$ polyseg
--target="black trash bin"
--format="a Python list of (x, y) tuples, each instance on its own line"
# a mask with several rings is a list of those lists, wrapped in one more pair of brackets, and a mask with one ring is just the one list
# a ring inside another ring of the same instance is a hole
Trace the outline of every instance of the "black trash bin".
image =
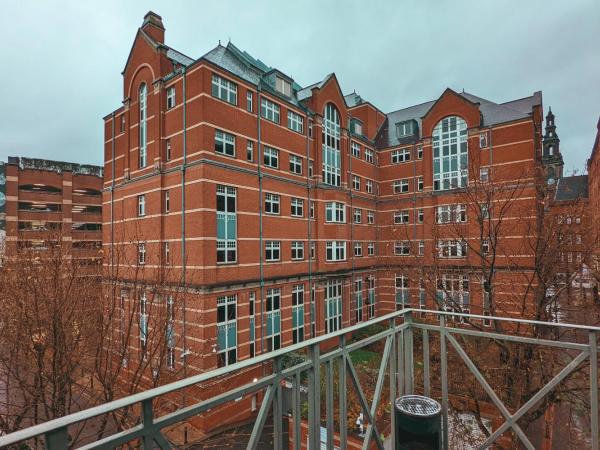
[(396, 450), (437, 450), (441, 449), (442, 426), (441, 421), (441, 405), (436, 401), (430, 398), (418, 395), (407, 395), (396, 399), (394, 411), (396, 422)]

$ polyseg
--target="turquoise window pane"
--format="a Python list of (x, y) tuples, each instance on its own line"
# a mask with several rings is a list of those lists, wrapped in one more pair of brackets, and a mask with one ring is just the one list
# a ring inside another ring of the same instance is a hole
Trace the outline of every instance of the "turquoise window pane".
[(276, 334), (280, 333), (281, 329), (280, 313), (278, 311), (275, 315), (274, 313), (274, 333)]
[(236, 324), (231, 324), (228, 328), (227, 336), (228, 340), (228, 347), (233, 347), (236, 345), (237, 341), (236, 336), (237, 338), (237, 328)]
[(226, 347), (226, 333), (225, 326), (223, 325), (218, 325), (217, 336), (217, 340), (218, 348), (221, 349), (225, 349)]
[(227, 223), (227, 238), (230, 239), (235, 239), (236, 237), (236, 218), (233, 216), (228, 218)]
[(225, 239), (226, 237), (226, 230), (225, 215), (221, 213), (217, 213), (217, 238), (220, 239)]
[(266, 334), (267, 336), (271, 336), (273, 333), (273, 320), (272, 313), (269, 313), (267, 316), (267, 330)]

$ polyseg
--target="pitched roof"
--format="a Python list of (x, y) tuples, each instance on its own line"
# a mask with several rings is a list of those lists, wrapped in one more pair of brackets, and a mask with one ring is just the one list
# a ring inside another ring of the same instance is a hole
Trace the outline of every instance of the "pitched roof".
[[(499, 104), (466, 92), (456, 93), (471, 102), (477, 104), (483, 117), (483, 125), (488, 126), (529, 117), (531, 115), (533, 106), (537, 105), (541, 105), (541, 92), (537, 91), (532, 96), (505, 103)], [(395, 124), (403, 122), (413, 120), (417, 123), (419, 135), (415, 137), (421, 138), (422, 134), (421, 130), (422, 118), (437, 101), (430, 101), (424, 103), (395, 111), (387, 114), (386, 121), (382, 127), (376, 139), (378, 148), (384, 148), (405, 143), (412, 142), (414, 137), (399, 139), (396, 133), (396, 129)]]
[(580, 175), (578, 176), (573, 176), (560, 178), (557, 185), (555, 195), (555, 201), (570, 201), (588, 198), (588, 175)]

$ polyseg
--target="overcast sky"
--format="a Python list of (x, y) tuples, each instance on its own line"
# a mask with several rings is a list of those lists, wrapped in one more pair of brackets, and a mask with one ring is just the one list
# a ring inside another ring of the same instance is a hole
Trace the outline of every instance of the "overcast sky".
[(330, 1), (128, 1), (0, 1), (3, 20), (0, 29), (0, 99), (0, 160), (10, 156), (24, 156), (102, 164), (102, 117), (121, 105), (122, 96), (122, 71), (134, 37), (145, 13), (151, 9), (163, 17), (167, 44), (196, 59), (228, 39), (245, 51), (290, 75), (303, 86), (322, 79), (328, 72), (335, 72), (345, 94), (354, 91), (386, 112), (437, 98), (447, 86), (498, 102), (520, 98), (542, 89), (545, 110), (552, 105), (567, 171), (583, 168), (594, 141), (600, 110), (600, 50), (599, 43), (600, 0), (528, 1), (476, 0)]

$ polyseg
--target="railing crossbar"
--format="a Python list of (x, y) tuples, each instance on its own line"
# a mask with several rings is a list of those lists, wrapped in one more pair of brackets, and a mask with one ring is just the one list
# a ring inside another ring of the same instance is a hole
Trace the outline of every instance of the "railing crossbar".
[[(320, 365), (325, 363), (328, 448), (333, 446), (333, 391), (334, 364), (339, 357), (340, 445), (347, 446), (347, 408), (346, 381), (348, 375), (356, 392), (368, 425), (363, 447), (367, 448), (373, 438), (380, 450), (384, 447), (375, 420), (386, 374), (389, 366), (390, 393), (396, 396), (414, 392), (413, 329), (421, 329), (423, 334), (423, 385), (425, 396), (431, 393), (430, 332), (438, 332), (440, 336), (440, 353), (444, 448), (448, 448), (448, 342), (458, 353), (505, 419), (504, 423), (489, 436), (481, 448), (488, 446), (509, 429), (513, 429), (526, 448), (534, 448), (516, 422), (589, 357), (590, 367), (591, 437), (593, 450), (598, 450), (598, 353), (597, 337), (600, 327), (549, 322), (409, 308), (396, 312), (246, 360), (139, 393), (0, 437), (0, 448), (44, 435), (47, 449), (63, 448), (69, 444), (68, 426), (132, 406), (140, 409), (142, 423), (82, 447), (87, 450), (113, 448), (139, 438), (146, 449), (157, 445), (162, 449), (172, 448), (161, 430), (221, 404), (258, 391), (265, 391), (248, 445), (249, 449), (256, 447), (271, 406), (274, 414), (275, 448), (282, 448), (282, 379), (292, 377), (294, 430), (294, 444), (299, 445), (301, 441), (300, 388), (301, 373), (307, 371), (309, 379), (309, 440), (311, 448), (320, 446)], [(457, 335), (580, 351), (578, 355), (512, 415), (499, 398), (457, 340)], [(157, 418), (154, 417), (153, 399), (266, 363), (275, 361), (274, 372), (257, 380)], [(557, 329), (589, 332), (589, 343), (566, 342), (448, 326), (447, 321), (462, 317), (472, 320), (508, 322), (535, 327), (551, 327)], [(372, 402), (369, 406), (350, 356), (352, 352), (384, 339), (385, 346)], [(345, 336), (371, 325), (387, 323), (386, 330), (346, 345)], [(308, 359), (287, 369), (280, 368), (281, 356), (308, 349)], [(439, 318), (439, 324), (419, 323), (412, 320), (412, 311)], [(321, 355), (320, 347), (336, 338), (340, 339), (338, 348)], [(397, 323), (397, 319), (405, 319), (403, 323)]]
[(504, 417), (505, 419), (515, 431), (526, 447), (531, 450), (535, 450), (535, 449), (520, 427), (512, 419), (510, 412), (478, 369), (452, 334), (447, 334), (446, 336), (448, 340), (463, 360), (476, 379), (483, 388)]
[[(588, 344), (573, 343), (571, 342), (555, 341), (538, 338), (531, 338), (524, 336), (519, 336), (507, 335), (491, 332), (471, 330), (461, 328), (445, 327), (445, 332), (449, 334), (458, 334), (504, 341), (517, 342), (517, 343), (539, 345), (564, 349), (585, 350), (589, 348)], [(413, 326), (418, 329), (433, 331), (440, 331), (440, 326), (421, 323), (414, 323)]]

